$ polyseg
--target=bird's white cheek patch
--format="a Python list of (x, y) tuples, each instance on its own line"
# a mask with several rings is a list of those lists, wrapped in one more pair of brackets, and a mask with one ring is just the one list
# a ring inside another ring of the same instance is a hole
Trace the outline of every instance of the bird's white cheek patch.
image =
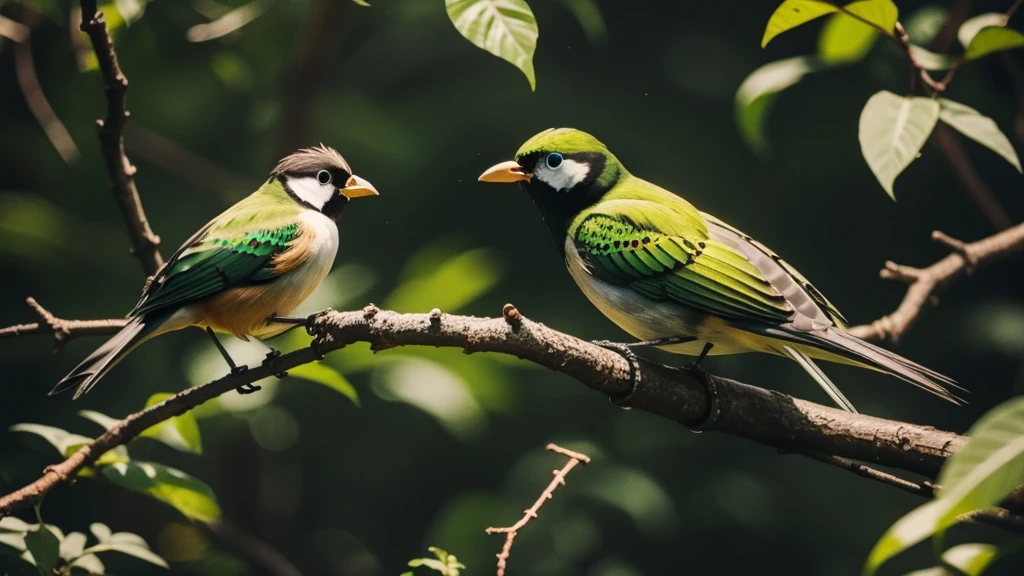
[(321, 184), (315, 177), (306, 177), (302, 178), (289, 178), (287, 183), (292, 192), (302, 200), (319, 210), (330, 200), (335, 193), (335, 188), (333, 184)]
[(534, 177), (539, 179), (557, 191), (567, 191), (586, 179), (590, 170), (590, 165), (570, 159), (564, 159), (561, 165), (554, 169), (548, 167), (544, 159), (541, 159), (533, 174)]

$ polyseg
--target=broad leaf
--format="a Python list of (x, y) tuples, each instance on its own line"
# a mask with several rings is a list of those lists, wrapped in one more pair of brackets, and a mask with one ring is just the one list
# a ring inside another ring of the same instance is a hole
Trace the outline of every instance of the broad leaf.
[(361, 406), (358, 393), (352, 384), (337, 370), (332, 367), (322, 363), (308, 363), (288, 370), (288, 375), (324, 385), (350, 399), (357, 406)]
[(770, 17), (765, 29), (761, 43), (762, 48), (778, 35), (818, 18), (837, 11), (836, 7), (828, 3), (815, 0), (786, 0), (778, 6)]
[(969, 440), (963, 448), (949, 458), (940, 471), (938, 482), (943, 488), (934, 500), (912, 511), (899, 520), (884, 534), (870, 554), (864, 573), (870, 575), (889, 558), (933, 534), (954, 524), (958, 515), (995, 505), (1024, 482), (1024, 396), (1003, 403), (987, 413), (967, 432)]
[(118, 423), (120, 422), (120, 420), (95, 411), (87, 410), (81, 410), (78, 414), (82, 417), (87, 419), (103, 427), (108, 430)]
[(861, 18), (871, 24), (878, 27), (879, 31), (887, 35), (892, 36), (894, 32), (895, 25), (898, 18), (898, 10), (895, 4), (890, 0), (862, 0), (844, 6), (845, 10)]
[(164, 559), (152, 552), (145, 540), (141, 536), (126, 532), (113, 533), (105, 524), (95, 523), (89, 527), (100, 543), (85, 550), (88, 555), (107, 551), (115, 551), (132, 556), (168, 569), (168, 565)]
[[(173, 448), (183, 451), (202, 455), (202, 446), (200, 432), (195, 416), (189, 411), (153, 426), (144, 431), (141, 436), (153, 438)], [(151, 396), (147, 401), (145, 407), (147, 408), (174, 396), (170, 393), (158, 393)]]
[(460, 308), (476, 300), (494, 288), (501, 278), (501, 258), (491, 249), (477, 249), (460, 252), (453, 251), (437, 243), (422, 250), (409, 260), (403, 270), (404, 281), (384, 300), (384, 307), (400, 311), (421, 311), (435, 307), (446, 313), (454, 313)]
[(933, 99), (917, 97), (902, 97), (887, 91), (879, 91), (868, 100), (861, 113), (859, 124), (859, 140), (865, 160), (886, 192), (895, 200), (893, 185), (896, 178), (916, 157), (936, 124), (939, 113), (939, 104)]
[(935, 53), (915, 45), (910, 45), (910, 52), (916, 62), (923, 68), (930, 71), (936, 71), (947, 70), (957, 64), (959, 58), (949, 55)]
[(81, 555), (85, 547), (87, 537), (84, 533), (78, 532), (71, 532), (60, 542), (59, 553), (60, 558), (69, 561), (73, 560)]
[(964, 54), (963, 58), (968, 61), (980, 58), (991, 53), (1024, 47), (1024, 34), (1015, 30), (1001, 26), (990, 26), (980, 30), (972, 39)]
[(904, 27), (910, 42), (917, 44), (930, 44), (942, 29), (949, 18), (949, 10), (943, 6), (931, 5), (925, 5), (903, 20)]
[(533, 90), (536, 85), (533, 58), (539, 33), (535, 18), (528, 4), (523, 0), (444, 0), (449, 17), (461, 35), (480, 48), (513, 64), (525, 74)]
[(960, 44), (966, 49), (970, 44), (973, 39), (981, 29), (992, 26), (1002, 26), (1004, 17), (1003, 13), (985, 13), (968, 19), (963, 22), (958, 30), (957, 35)]
[(607, 27), (604, 19), (596, 0), (561, 0), (562, 4), (571, 12), (583, 30), (585, 34), (592, 43), (599, 45), (607, 43)]
[(71, 433), (59, 428), (39, 424), (27, 423), (12, 425), (9, 430), (35, 434), (42, 437), (55, 447), (62, 455), (67, 456), (70, 448), (74, 447), (78, 447), (92, 441), (92, 439), (81, 435)]
[(974, 543), (959, 545), (949, 549), (942, 554), (942, 561), (967, 576), (979, 576), (997, 555), (998, 550), (996, 546), (987, 544)]
[(129, 26), (138, 20), (143, 15), (146, 6), (147, 0), (115, 0), (115, 4), (117, 11), (121, 14), (126, 26)]
[(741, 134), (746, 142), (755, 150), (764, 153), (768, 148), (765, 130), (767, 114), (778, 93), (800, 81), (804, 76), (822, 68), (814, 57), (795, 57), (767, 64), (752, 72), (743, 82), (738, 89), (735, 97), (736, 121)]
[(848, 63), (860, 60), (869, 52), (877, 37), (877, 30), (866, 24), (846, 14), (836, 14), (827, 21), (821, 32), (818, 42), (818, 55), (824, 61), (830, 63)]
[(990, 118), (967, 106), (947, 99), (939, 98), (940, 109), (939, 116), (941, 120), (966, 136), (988, 148), (1005, 159), (1020, 172), (1022, 171), (1020, 161), (1010, 141), (1000, 130), (995, 122)]
[(133, 490), (147, 494), (172, 506), (188, 518), (205, 522), (216, 520), (220, 515), (220, 510), (212, 491), (206, 484), (183, 472), (157, 463), (133, 461), (126, 463), (117, 463), (102, 469), (103, 475), (113, 482)]
[(25, 535), (24, 540), (27, 550), (27, 554), (31, 555), (32, 562), (36, 565), (42, 576), (50, 576), (60, 561), (60, 551), (61, 539), (50, 530), (42, 521), (38, 505), (36, 505), (36, 514), (39, 521), (35, 529)]

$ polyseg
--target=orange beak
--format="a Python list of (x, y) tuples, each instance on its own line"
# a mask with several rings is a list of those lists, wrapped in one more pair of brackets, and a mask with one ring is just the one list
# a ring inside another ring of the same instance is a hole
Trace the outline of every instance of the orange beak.
[(355, 175), (352, 175), (346, 182), (345, 186), (338, 191), (350, 199), (359, 197), (372, 196), (376, 196), (380, 194), (369, 181)]
[(495, 165), (485, 171), (477, 180), (482, 182), (503, 183), (510, 183), (522, 181), (529, 182), (533, 178), (531, 174), (523, 172), (523, 168), (516, 161), (507, 161)]

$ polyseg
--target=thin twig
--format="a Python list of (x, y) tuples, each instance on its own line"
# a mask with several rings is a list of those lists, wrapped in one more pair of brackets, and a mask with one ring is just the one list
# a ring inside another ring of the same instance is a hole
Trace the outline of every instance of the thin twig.
[(590, 458), (586, 455), (563, 448), (552, 443), (547, 445), (547, 450), (566, 456), (570, 459), (561, 469), (553, 471), (554, 477), (534, 504), (528, 509), (524, 511), (524, 516), (511, 527), (489, 527), (484, 531), (488, 534), (501, 533), (506, 533), (506, 539), (501, 552), (497, 556), (497, 576), (504, 576), (511, 548), (519, 530), (538, 516), (538, 512), (545, 502), (551, 499), (555, 490), (560, 486), (565, 486), (565, 478), (571, 470), (581, 463), (585, 465), (590, 463)]
[(101, 148), (114, 194), (133, 241), (132, 252), (140, 261), (146, 274), (153, 275), (161, 266), (163, 261), (158, 249), (160, 239), (150, 228), (134, 179), (136, 169), (126, 157), (122, 132), (130, 115), (126, 107), (126, 91), (128, 82), (120, 67), (102, 12), (97, 11), (97, 0), (81, 0), (82, 15), (81, 30), (89, 35), (106, 85), (107, 115), (106, 120), (98, 120), (97, 124)]
[[(14, 46), (15, 71), (17, 80), (30, 111), (39, 123), (46, 135), (65, 163), (71, 165), (78, 161), (81, 156), (78, 148), (65, 127), (50, 105), (42, 89), (35, 69), (31, 44), (31, 36), (26, 33), (25, 39)], [(29, 30), (37, 23), (38, 15), (30, 5), (23, 6), (25, 31)]]
[[(632, 388), (631, 363), (618, 353), (520, 317), (517, 324), (503, 318), (480, 318), (443, 314), (437, 319), (428, 314), (400, 314), (370, 306), (361, 311), (341, 312), (326, 310), (316, 315), (307, 329), (315, 337), (311, 345), (251, 368), (184, 391), (171, 398), (126, 418), (31, 484), (0, 499), (0, 516), (31, 504), (114, 447), (122, 445), (150, 427), (241, 386), (320, 359), (322, 355), (355, 342), (370, 342), (372, 350), (378, 351), (400, 346), (458, 347), (467, 352), (499, 352), (525, 359), (565, 374), (610, 397), (619, 399)], [(771, 447), (793, 451), (827, 453), (934, 477), (945, 460), (963, 446), (967, 438), (935, 428), (842, 411), (772, 391), (709, 375), (715, 394), (715, 416), (709, 420), (708, 384), (693, 373), (639, 359), (643, 378), (631, 397), (630, 406), (691, 426), (704, 422), (704, 429), (741, 436)]]
[(910, 493), (927, 498), (933, 498), (936, 486), (929, 482), (916, 483), (876, 469), (849, 459), (835, 456), (812, 452), (806, 452), (802, 454), (815, 460), (847, 470), (861, 477), (877, 481), (897, 488)]
[(54, 352), (67, 341), (78, 336), (110, 334), (122, 329), (127, 321), (122, 319), (82, 320), (69, 320), (58, 318), (43, 307), (33, 298), (28, 297), (25, 302), (40, 316), (41, 322), (16, 325), (0, 329), (0, 339), (35, 334), (52, 334), (55, 340)]

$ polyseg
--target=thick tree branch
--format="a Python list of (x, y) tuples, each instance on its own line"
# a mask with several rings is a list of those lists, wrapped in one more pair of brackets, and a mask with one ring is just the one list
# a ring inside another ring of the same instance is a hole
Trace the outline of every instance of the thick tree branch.
[(1024, 223), (972, 243), (964, 243), (938, 231), (933, 231), (932, 238), (950, 248), (952, 253), (927, 268), (921, 269), (904, 266), (888, 261), (880, 272), (881, 278), (908, 283), (909, 287), (903, 300), (895, 311), (870, 324), (853, 327), (849, 331), (860, 338), (882, 340), (888, 338), (895, 343), (909, 329), (928, 303), (935, 301), (938, 295), (960, 278), (988, 265), (1024, 251)]
[[(16, 492), (0, 498), (0, 516), (38, 501), (46, 492), (70, 478), (111, 448), (124, 444), (148, 428), (240, 386), (319, 359), (323, 354), (356, 342), (368, 342), (375, 351), (410, 345), (458, 347), (468, 352), (498, 352), (513, 355), (563, 373), (615, 399), (628, 394), (631, 383), (629, 362), (620, 354), (528, 320), (509, 306), (503, 318), (482, 318), (436, 314), (399, 314), (370, 306), (362, 311), (349, 312), (323, 311), (314, 317), (308, 329), (315, 337), (312, 344), (255, 367), (182, 392), (161, 403), (130, 416), (61, 463), (49, 468), (42, 478)], [(629, 405), (693, 427), (728, 433), (791, 452), (816, 452), (880, 464), (934, 477), (942, 463), (965, 443), (966, 437), (929, 427), (844, 412), (768, 390), (713, 376), (706, 381), (693, 373), (640, 359), (642, 377)]]
[(136, 169), (126, 156), (122, 132), (130, 114), (126, 107), (126, 91), (128, 82), (120, 67), (102, 12), (97, 11), (97, 0), (81, 0), (82, 15), (81, 30), (89, 35), (106, 85), (107, 120), (98, 120), (97, 124), (101, 148), (114, 195), (130, 233), (133, 243), (132, 252), (140, 261), (146, 274), (153, 275), (163, 263), (158, 247), (160, 240), (150, 227), (134, 180)]

